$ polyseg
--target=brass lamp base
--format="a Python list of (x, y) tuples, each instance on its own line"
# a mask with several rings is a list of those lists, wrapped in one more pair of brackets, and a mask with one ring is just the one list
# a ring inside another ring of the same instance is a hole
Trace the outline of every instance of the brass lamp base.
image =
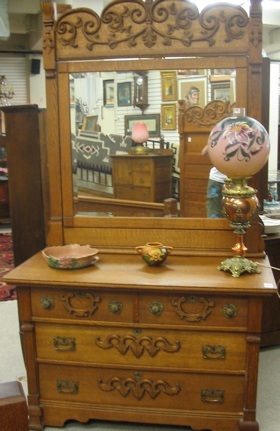
[(233, 277), (239, 277), (242, 273), (247, 272), (251, 274), (254, 273), (259, 273), (261, 272), (258, 268), (256, 263), (244, 257), (240, 256), (236, 256), (231, 258), (230, 258), (223, 261), (217, 268), (218, 270), (229, 271), (230, 271)]
[(247, 185), (247, 178), (234, 178), (226, 180), (222, 193), (223, 195), (222, 203), (223, 207), (223, 211), (226, 216), (231, 222), (231, 226), (235, 228), (234, 233), (236, 235), (237, 241), (232, 249), (234, 254), (232, 258), (227, 259), (221, 263), (217, 270), (230, 271), (233, 277), (239, 277), (243, 272), (254, 273), (260, 273), (261, 271), (257, 268), (257, 264), (248, 259), (244, 256), (247, 250), (247, 248), (244, 243), (244, 236), (246, 232), (246, 228), (250, 227), (250, 221), (257, 212), (258, 208), (258, 201), (256, 195), (256, 190)]
[(149, 153), (150, 149), (139, 144), (129, 150), (129, 154), (134, 155), (147, 155)]

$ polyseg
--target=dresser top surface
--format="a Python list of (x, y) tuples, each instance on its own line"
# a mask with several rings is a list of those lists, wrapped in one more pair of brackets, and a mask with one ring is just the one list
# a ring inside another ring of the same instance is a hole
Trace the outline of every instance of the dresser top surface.
[[(261, 274), (251, 274), (245, 273), (236, 279), (228, 272), (216, 270), (221, 262), (221, 257), (197, 257), (170, 255), (161, 267), (151, 267), (147, 266), (138, 254), (116, 254), (104, 252), (99, 252), (99, 261), (93, 266), (81, 269), (69, 270), (54, 269), (49, 266), (40, 252), (14, 269), (4, 277), (5, 281), (12, 284), (20, 285), (41, 286), (45, 285), (66, 287), (70, 286), (82, 288), (97, 287), (112, 289), (118, 288), (124, 290), (139, 289), (147, 291), (172, 289), (178, 291), (202, 291), (209, 290), (213, 293), (237, 293), (243, 295), (249, 294), (254, 295), (268, 295), (277, 293), (273, 274), (270, 268), (261, 266)], [(261, 259), (261, 265), (269, 265), (268, 259)]]

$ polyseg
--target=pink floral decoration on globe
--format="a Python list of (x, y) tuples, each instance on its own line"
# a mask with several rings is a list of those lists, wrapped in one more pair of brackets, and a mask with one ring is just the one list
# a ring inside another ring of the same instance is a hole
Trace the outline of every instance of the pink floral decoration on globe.
[(149, 132), (145, 123), (137, 122), (139, 123), (135, 123), (132, 128), (132, 132), (131, 136), (132, 140), (136, 143), (143, 143), (147, 141), (149, 137)]
[(247, 177), (255, 174), (264, 166), (268, 158), (270, 147), (270, 141), (268, 133), (261, 123), (251, 117), (243, 116), (227, 117), (219, 122), (212, 130), (209, 136), (208, 143), (208, 154), (213, 165), (220, 171), (230, 178)]

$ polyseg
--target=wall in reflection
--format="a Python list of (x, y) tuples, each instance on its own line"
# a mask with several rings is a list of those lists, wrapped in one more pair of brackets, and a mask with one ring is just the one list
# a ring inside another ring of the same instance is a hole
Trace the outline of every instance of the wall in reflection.
[[(235, 99), (235, 70), (201, 70), (162, 71), (154, 70), (147, 72), (147, 100), (141, 101), (145, 91), (141, 87), (142, 81), (140, 72), (100, 72), (70, 75), (69, 79), (70, 87), (70, 106), (73, 166), (74, 190), (75, 194), (91, 194), (110, 198), (114, 198), (114, 186), (112, 176), (112, 156), (129, 153), (133, 143), (130, 137), (132, 127), (135, 122), (142, 121), (146, 123), (150, 133), (150, 139), (147, 143), (152, 152), (162, 150), (172, 150), (173, 155), (172, 172), (172, 193), (170, 197), (179, 200), (180, 178), (179, 151), (179, 137), (177, 123), (177, 101), (184, 98), (187, 106), (198, 105), (203, 107), (212, 100), (219, 99), (233, 103)], [(123, 199), (131, 199), (131, 196), (123, 196)]]

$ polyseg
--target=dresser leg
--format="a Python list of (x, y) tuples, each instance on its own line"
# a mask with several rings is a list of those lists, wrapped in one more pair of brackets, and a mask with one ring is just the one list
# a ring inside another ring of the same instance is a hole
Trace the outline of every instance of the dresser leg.
[(257, 421), (240, 421), (239, 424), (240, 431), (259, 431), (259, 425)]

